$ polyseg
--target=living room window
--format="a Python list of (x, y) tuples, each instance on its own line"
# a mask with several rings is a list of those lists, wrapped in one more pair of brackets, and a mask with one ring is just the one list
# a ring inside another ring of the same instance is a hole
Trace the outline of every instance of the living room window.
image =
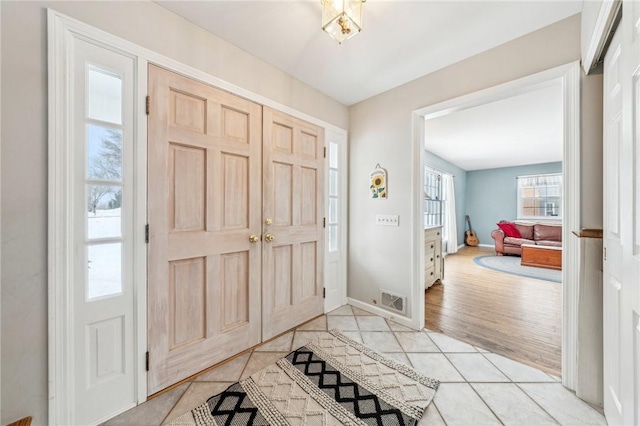
[(562, 220), (562, 204), (563, 190), (562, 173), (555, 173), (553, 174), (546, 174), (522, 176), (517, 176), (517, 213), (518, 219), (537, 219), (558, 220)]

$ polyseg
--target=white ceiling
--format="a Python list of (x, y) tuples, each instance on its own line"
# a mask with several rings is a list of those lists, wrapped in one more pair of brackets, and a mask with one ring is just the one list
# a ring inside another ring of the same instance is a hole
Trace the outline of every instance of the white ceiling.
[(425, 146), (427, 150), (467, 171), (561, 161), (563, 157), (563, 107), (562, 87), (560, 83), (547, 87), (425, 121)]
[(161, 5), (227, 41), (258, 57), (346, 105), (351, 105), (528, 33), (580, 12), (583, 0), (523, 1), (425, 1), (393, 1), (369, 0), (365, 3), (363, 31), (342, 45), (338, 44), (320, 29), (321, 9), (319, 0), (259, 1), (156, 1)]

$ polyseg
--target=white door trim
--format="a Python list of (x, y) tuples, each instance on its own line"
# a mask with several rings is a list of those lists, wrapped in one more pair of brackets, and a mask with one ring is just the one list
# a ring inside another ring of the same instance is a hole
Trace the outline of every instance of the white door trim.
[(503, 84), (419, 109), (413, 112), (413, 138), (412, 161), (413, 172), (412, 191), (412, 279), (412, 326), (417, 329), (422, 328), (425, 322), (424, 287), (424, 240), (422, 207), (422, 175), (424, 167), (424, 118), (433, 118), (525, 92), (534, 88), (540, 88), (560, 82), (563, 90), (564, 138), (564, 155), (563, 172), (564, 188), (563, 210), (564, 214), (563, 225), (563, 321), (562, 344), (562, 382), (565, 387), (575, 390), (577, 361), (577, 321), (579, 258), (579, 240), (571, 232), (580, 229), (580, 65), (577, 61)]
[[(608, 36), (616, 17), (618, 10), (622, 4), (622, 0), (600, 0), (600, 6), (596, 20), (592, 28), (592, 32), (582, 56), (582, 66), (586, 74), (589, 74), (598, 63), (598, 59), (602, 56)], [(582, 30), (583, 37), (587, 34)]]
[[(341, 299), (340, 301), (341, 305), (347, 304), (347, 264), (346, 260), (347, 246), (347, 237), (346, 232), (348, 219), (347, 192), (348, 162), (347, 136), (346, 132), (337, 132), (333, 130), (329, 130), (325, 132), (325, 146), (327, 154), (325, 161), (325, 217), (328, 224), (329, 212), (329, 142), (335, 142), (338, 146), (338, 172), (340, 177), (339, 181), (338, 192), (339, 207), (338, 216), (339, 231), (338, 236), (338, 247), (340, 259), (339, 278), (338, 284), (340, 288)], [(324, 287), (327, 288), (328, 280), (331, 278), (327, 272), (327, 267), (330, 257), (328, 240), (326, 237), (328, 233), (328, 225), (325, 230), (325, 280)], [(334, 309), (334, 307), (328, 305), (329, 298), (326, 298), (324, 312), (327, 313), (329, 309)]]
[(66, 67), (69, 37), (77, 36), (92, 40), (108, 48), (120, 50), (136, 57), (138, 66), (137, 70), (136, 105), (137, 120), (135, 132), (138, 142), (135, 148), (135, 198), (134, 213), (136, 234), (134, 240), (135, 321), (134, 328), (135, 350), (138, 404), (147, 400), (147, 374), (145, 370), (145, 356), (147, 348), (146, 288), (147, 274), (147, 248), (144, 239), (144, 230), (147, 219), (146, 205), (147, 187), (146, 177), (147, 137), (145, 102), (147, 91), (147, 64), (152, 63), (229, 92), (320, 126), (347, 139), (347, 130), (277, 102), (101, 30), (51, 9), (47, 9), (48, 41), (48, 101), (49, 127), (48, 142), (49, 146), (48, 193), (48, 326), (49, 424), (67, 424), (70, 411), (68, 396), (73, 389), (70, 377), (74, 367), (69, 362), (69, 343), (66, 336), (72, 325), (68, 309), (68, 292), (66, 287), (70, 273), (72, 244), (66, 231), (71, 224), (67, 214), (70, 210), (69, 199), (66, 195), (70, 186), (65, 173), (70, 160), (64, 147), (69, 133), (68, 90), (70, 83)]

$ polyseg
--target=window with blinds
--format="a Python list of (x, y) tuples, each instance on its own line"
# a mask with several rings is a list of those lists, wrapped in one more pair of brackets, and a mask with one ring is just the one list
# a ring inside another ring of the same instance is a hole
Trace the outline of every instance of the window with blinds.
[(518, 219), (537, 219), (562, 220), (562, 205), (563, 189), (562, 174), (557, 173), (555, 174), (549, 174), (522, 176), (517, 176), (517, 213)]

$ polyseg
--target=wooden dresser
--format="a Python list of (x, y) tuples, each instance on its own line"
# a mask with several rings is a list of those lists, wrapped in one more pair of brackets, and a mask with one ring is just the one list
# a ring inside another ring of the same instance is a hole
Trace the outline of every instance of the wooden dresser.
[(425, 260), (424, 264), (425, 272), (425, 290), (438, 281), (444, 279), (444, 265), (442, 253), (442, 226), (435, 226), (433, 227), (425, 228)]

